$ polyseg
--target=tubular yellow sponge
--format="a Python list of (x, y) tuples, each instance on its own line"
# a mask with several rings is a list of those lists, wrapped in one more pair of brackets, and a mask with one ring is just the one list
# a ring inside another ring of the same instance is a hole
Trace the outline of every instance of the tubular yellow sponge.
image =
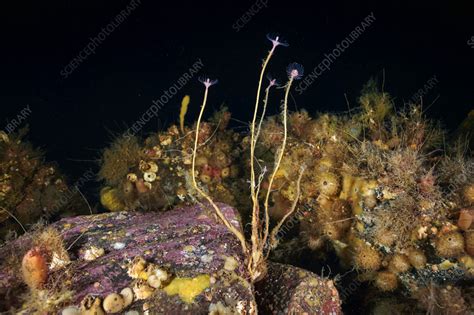
[(185, 95), (182, 100), (181, 104), (180, 117), (180, 128), (182, 133), (184, 133), (184, 119), (188, 109), (188, 106), (190, 102), (190, 97), (189, 95)]

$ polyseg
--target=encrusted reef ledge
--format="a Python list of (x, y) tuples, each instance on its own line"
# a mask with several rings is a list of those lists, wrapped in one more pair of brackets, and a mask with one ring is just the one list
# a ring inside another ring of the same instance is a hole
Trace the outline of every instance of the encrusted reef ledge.
[[(138, 314), (146, 313), (153, 314), (255, 314), (257, 308), (252, 286), (249, 282), (240, 245), (234, 236), (213, 216), (212, 211), (197, 205), (157, 213), (123, 212), (67, 218), (53, 224), (43, 230), (25, 235), (1, 247), (0, 274), (0, 311), (21, 311), (25, 313), (100, 314), (113, 313)], [(241, 229), (237, 210), (220, 203), (221, 209), (230, 222)], [(334, 288), (326, 287), (315, 290), (316, 298), (326, 300)], [(309, 289), (314, 281), (328, 282), (315, 278), (307, 282)], [(269, 274), (270, 283), (278, 278)], [(288, 275), (300, 275), (303, 270)], [(291, 284), (284, 282), (282, 286)], [(293, 278), (298, 282), (300, 278)]]
[(332, 315), (342, 314), (340, 303), (339, 295), (332, 281), (328, 279), (324, 279), (313, 273), (293, 266), (270, 262), (268, 266), (268, 276), (262, 281), (256, 284), (256, 297), (260, 314), (334, 314)]

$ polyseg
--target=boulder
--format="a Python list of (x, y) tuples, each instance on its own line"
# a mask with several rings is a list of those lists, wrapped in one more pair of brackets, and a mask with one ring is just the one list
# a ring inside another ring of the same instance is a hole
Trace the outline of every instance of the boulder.
[(269, 262), (268, 267), (268, 274), (264, 279), (256, 284), (256, 296), (259, 312), (263, 314), (304, 314), (308, 315), (313, 314), (342, 314), (338, 292), (331, 280), (322, 278), (313, 273), (297, 267), (277, 263)]
[[(256, 314), (258, 300), (260, 314), (340, 314), (340, 303), (337, 292), (331, 281), (296, 267), (269, 262), (268, 276), (256, 285), (256, 291), (248, 280), (249, 276), (245, 267), (244, 258), (239, 242), (215, 216), (212, 209), (204, 204), (186, 207), (180, 207), (164, 212), (120, 212), (65, 218), (38, 231), (26, 234), (0, 247), (0, 311), (22, 311), (26, 314), (46, 313), (79, 314), (104, 314), (104, 309), (110, 313), (147, 314)], [(227, 205), (218, 204), (226, 217), (238, 229), (242, 229), (237, 211)], [(23, 257), (29, 257), (27, 270), (30, 274), (29, 285), (36, 284), (37, 289), (29, 289), (22, 275), (25, 271), (25, 261)], [(31, 273), (31, 267), (44, 259), (48, 262), (47, 267)], [(48, 274), (46, 283), (37, 282), (45, 278), (37, 274), (45, 270)]]
[[(73, 293), (67, 302), (58, 304), (59, 310), (67, 308), (70, 313), (84, 301), (93, 298), (105, 299), (110, 293), (119, 293), (125, 288), (133, 289), (142, 286), (147, 286), (148, 276), (144, 274), (138, 278), (130, 276), (130, 267), (139, 259), (145, 262), (146, 268), (153, 266), (172, 275), (160, 288), (150, 290), (152, 295), (139, 301), (135, 291), (135, 301), (125, 310), (135, 310), (142, 314), (144, 309), (153, 314), (207, 314), (211, 311), (227, 310), (242, 313), (252, 313), (255, 309), (255, 303), (247, 272), (243, 264), (244, 259), (239, 242), (214, 216), (211, 209), (196, 205), (163, 212), (123, 212), (65, 218), (49, 226), (59, 232), (67, 249), (71, 262), (60, 270), (51, 272), (48, 279), (61, 279)], [(27, 291), (21, 275), (21, 257), (34, 246), (34, 240), (31, 234), (27, 234), (1, 247), (0, 274), (0, 311), (5, 311), (11, 307), (19, 307), (17, 298), (21, 292)], [(220, 204), (221, 209), (230, 222), (241, 229), (238, 213), (231, 207)], [(44, 287), (51, 287), (51, 283)]]

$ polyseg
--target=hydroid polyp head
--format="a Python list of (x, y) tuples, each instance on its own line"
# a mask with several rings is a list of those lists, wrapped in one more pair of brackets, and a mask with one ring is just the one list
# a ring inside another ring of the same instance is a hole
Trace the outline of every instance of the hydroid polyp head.
[(267, 74), (267, 78), (269, 82), (269, 83), (267, 88), (271, 88), (273, 86), (277, 86), (278, 88), (279, 84), (279, 83), (275, 77), (274, 79), (271, 75)]
[(292, 63), (287, 66), (287, 73), (289, 78), (293, 80), (297, 80), (301, 79), (304, 73), (304, 68), (302, 65), (295, 62)]
[(211, 78), (205, 77), (202, 77), (198, 78), (199, 81), (204, 84), (206, 88), (210, 88), (209, 87), (218, 83), (218, 81), (217, 79), (213, 80), (209, 79)]
[(267, 39), (271, 41), (273, 45), (273, 49), (277, 47), (278, 46), (282, 46), (287, 47), (290, 45), (285, 41), (282, 38), (276, 34), (267, 34)]

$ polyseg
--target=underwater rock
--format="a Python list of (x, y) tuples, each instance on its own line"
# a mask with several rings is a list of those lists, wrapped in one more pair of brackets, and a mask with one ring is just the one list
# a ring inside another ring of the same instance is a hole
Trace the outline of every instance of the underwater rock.
[(340, 306), (341, 302), (336, 288), (331, 280), (322, 278), (311, 272), (293, 266), (270, 262), (268, 266), (268, 276), (256, 284), (256, 297), (260, 313), (265, 314), (342, 314)]
[[(240, 313), (252, 313), (256, 307), (248, 274), (243, 263), (244, 259), (239, 242), (204, 206), (192, 206), (159, 213), (121, 212), (65, 218), (49, 226), (62, 235), (64, 245), (67, 249), (71, 262), (59, 270), (51, 270), (46, 282), (37, 295), (30, 292), (32, 298), (44, 297), (43, 306), (48, 309), (39, 309), (35, 301), (35, 307), (27, 307), (34, 303), (18, 300), (19, 295), (28, 292), (21, 275), (21, 258), (35, 245), (34, 236), (31, 232), (1, 247), (0, 273), (0, 311), (6, 311), (11, 308), (17, 311), (52, 313), (73, 307), (81, 307), (84, 313), (95, 311), (100, 307), (117, 312), (134, 310), (140, 313), (146, 310), (154, 314), (207, 314), (212, 310), (221, 308)], [(231, 223), (241, 229), (237, 211), (228, 206), (220, 204), (222, 211)], [(57, 291), (58, 278), (64, 286), (61, 291)]]

